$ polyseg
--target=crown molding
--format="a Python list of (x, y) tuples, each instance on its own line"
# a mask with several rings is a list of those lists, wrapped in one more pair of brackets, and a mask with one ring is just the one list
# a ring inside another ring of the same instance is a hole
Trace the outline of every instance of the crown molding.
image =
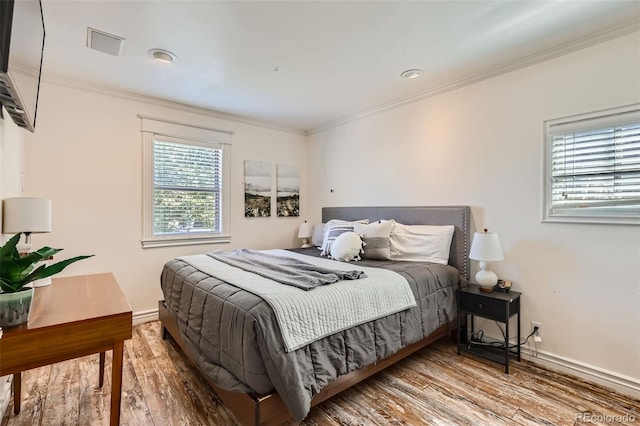
[(49, 84), (66, 87), (96, 93), (107, 96), (140, 102), (206, 116), (255, 126), (280, 131), (301, 135), (305, 135), (305, 131), (282, 126), (272, 123), (219, 111), (209, 109), (167, 100), (150, 96), (133, 93), (120, 90), (109, 87), (72, 79), (58, 75), (49, 74), (43, 76), (42, 81)]
[(308, 130), (300, 130), (282, 126), (273, 123), (210, 109), (190, 105), (149, 96), (132, 93), (82, 81), (74, 80), (58, 75), (44, 75), (42, 81), (46, 83), (83, 90), (123, 99), (132, 100), (183, 111), (284, 132), (307, 136), (315, 134), (367, 117), (448, 92), (479, 82), (581, 50), (588, 47), (636, 32), (640, 30), (640, 22), (634, 19), (624, 24), (598, 32), (582, 38), (520, 59), (499, 67), (463, 78), (419, 93), (410, 97), (389, 103), (348, 116)]
[(307, 136), (315, 134), (367, 117), (412, 103), (426, 98), (433, 97), (448, 92), (485, 80), (505, 74), (562, 56), (617, 38), (640, 31), (640, 22), (634, 19), (624, 24), (598, 32), (574, 41), (531, 55), (522, 58), (502, 66), (483, 72), (471, 75), (465, 78), (424, 91), (413, 96), (396, 101), (343, 118), (304, 132)]

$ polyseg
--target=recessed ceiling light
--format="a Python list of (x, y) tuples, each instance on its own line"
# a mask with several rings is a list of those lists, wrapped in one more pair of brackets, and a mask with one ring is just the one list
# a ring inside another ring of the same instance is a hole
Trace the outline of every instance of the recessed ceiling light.
[(413, 79), (418, 77), (422, 75), (423, 71), (420, 69), (411, 69), (405, 71), (400, 74), (401, 77), (408, 79)]
[(147, 52), (153, 59), (159, 62), (166, 63), (171, 63), (177, 61), (177, 56), (169, 51), (163, 49), (159, 49), (151, 49)]

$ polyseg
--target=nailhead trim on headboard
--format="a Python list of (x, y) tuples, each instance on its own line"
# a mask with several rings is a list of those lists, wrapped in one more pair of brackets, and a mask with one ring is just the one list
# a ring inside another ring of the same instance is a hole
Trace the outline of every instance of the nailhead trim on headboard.
[[(440, 225), (453, 224), (462, 230), (462, 236), (458, 236), (457, 231), (454, 235), (455, 247), (455, 265), (465, 279), (469, 280), (470, 274), (469, 246), (470, 242), (470, 216), (471, 210), (469, 206), (377, 206), (361, 207), (326, 207), (322, 209), (322, 222), (332, 219), (357, 220), (362, 219), (378, 220), (383, 219), (395, 219), (402, 223), (410, 224)], [(424, 212), (426, 216), (416, 216), (416, 212)], [(380, 217), (383, 211), (385, 217)], [(435, 223), (429, 222), (434, 219)]]

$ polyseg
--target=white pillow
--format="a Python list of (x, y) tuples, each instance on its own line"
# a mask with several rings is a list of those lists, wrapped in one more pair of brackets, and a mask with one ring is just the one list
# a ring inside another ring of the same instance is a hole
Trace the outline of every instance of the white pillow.
[(334, 240), (330, 247), (330, 257), (336, 260), (348, 262), (352, 260), (360, 260), (360, 253), (362, 252), (363, 242), (357, 233), (349, 231), (341, 234)]
[[(335, 219), (328, 221), (325, 226), (323, 240), (321, 256), (330, 256), (330, 249), (333, 242), (339, 235), (345, 232), (353, 232), (354, 228), (354, 222), (347, 221)], [(361, 220), (356, 222), (364, 223), (368, 223), (368, 220)]]
[(390, 260), (391, 256), (390, 247), (390, 235), (394, 221), (392, 220), (384, 220), (366, 224), (354, 223), (354, 232), (361, 235), (362, 239), (365, 244), (362, 256), (363, 259), (383, 260)]
[(311, 244), (315, 247), (321, 247), (323, 243), (323, 239), (325, 227), (325, 223), (321, 223), (319, 224), (315, 224), (313, 228), (313, 231), (311, 240)]
[(441, 226), (421, 225), (406, 225), (395, 222), (393, 226), (390, 237), (391, 260), (406, 261), (422, 261), (443, 264), (448, 264), (450, 247), (454, 230), (454, 225)]

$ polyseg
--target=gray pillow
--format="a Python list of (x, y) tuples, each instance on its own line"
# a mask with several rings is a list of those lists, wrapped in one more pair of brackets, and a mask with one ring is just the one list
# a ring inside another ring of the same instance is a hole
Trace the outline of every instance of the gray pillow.
[(390, 240), (390, 236), (394, 220), (387, 220), (385, 221), (380, 221), (369, 224), (364, 224), (356, 223), (354, 226), (354, 232), (361, 235), (365, 244), (364, 248), (364, 252), (361, 257), (364, 259), (381, 260), (391, 260)]
[(323, 243), (323, 239), (325, 226), (325, 223), (321, 223), (319, 224), (315, 224), (313, 228), (313, 231), (311, 240), (311, 244), (315, 247), (321, 247)]

